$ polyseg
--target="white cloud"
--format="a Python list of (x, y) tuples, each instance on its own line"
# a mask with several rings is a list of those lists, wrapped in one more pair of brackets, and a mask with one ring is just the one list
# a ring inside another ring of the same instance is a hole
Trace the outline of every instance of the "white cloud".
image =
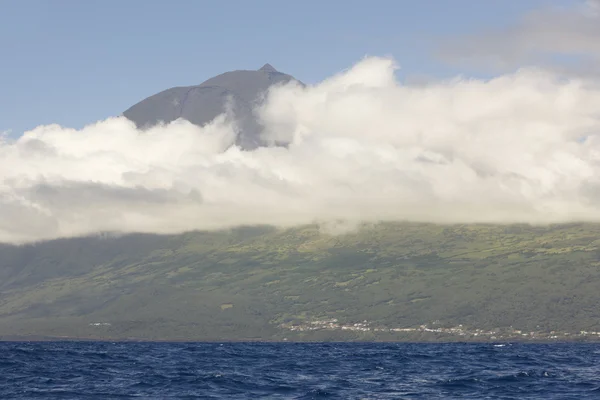
[(288, 143), (287, 147), (267, 147), (245, 152), (234, 146), (235, 127), (223, 116), (201, 129), (182, 120), (142, 132), (124, 118), (113, 118), (76, 130), (50, 124), (25, 133), (18, 140), (0, 139), (0, 242), (20, 242), (87, 234), (102, 231), (172, 233), (196, 229), (214, 229), (246, 224), (270, 224), (284, 226), (321, 221), (347, 221), (326, 225), (335, 231), (361, 221), (402, 220), (437, 222), (533, 222), (600, 221), (600, 88), (594, 81), (573, 78), (568, 80), (541, 69), (525, 69), (487, 81), (460, 79), (411, 87), (400, 85), (394, 78), (394, 61), (369, 57), (347, 71), (314, 86), (302, 87), (290, 85), (274, 89), (259, 114), (265, 125), (265, 138)]
[(600, 62), (600, 0), (581, 1), (575, 2), (576, 6), (562, 7), (557, 6), (540, 9), (525, 15), (513, 25), (506, 27), (442, 40), (437, 53), (447, 61), (464, 65), (490, 68), (497, 71), (517, 68), (523, 65), (551, 65), (561, 72), (571, 72), (575, 69), (579, 73), (585, 72), (596, 75)]

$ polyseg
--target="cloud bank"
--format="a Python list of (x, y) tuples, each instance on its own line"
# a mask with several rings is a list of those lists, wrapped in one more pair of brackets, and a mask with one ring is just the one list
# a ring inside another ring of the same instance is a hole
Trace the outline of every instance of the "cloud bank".
[(437, 53), (445, 60), (462, 65), (483, 67), (498, 71), (513, 69), (523, 65), (545, 65), (558, 71), (583, 73), (597, 76), (600, 65), (600, 0), (576, 1), (568, 7), (548, 7), (536, 10), (525, 15), (516, 23), (510, 26), (442, 40)]
[(600, 220), (600, 86), (590, 79), (561, 77), (540, 69), (525, 69), (489, 80), (457, 79), (415, 87), (404, 86), (395, 79), (393, 59), (367, 58), (343, 73), (312, 86), (302, 87), (292, 84), (273, 89), (257, 113), (268, 141), (288, 144), (243, 151), (235, 146), (236, 125), (224, 114), (202, 129), (182, 120), (141, 132), (125, 118), (113, 118), (76, 130), (54, 125), (38, 127), (15, 140), (0, 139), (0, 241), (16, 243), (104, 232), (135, 232), (174, 233), (198, 229), (216, 229), (252, 224), (292, 225), (340, 220), (352, 222), (413, 221), (448, 223), (546, 223)]

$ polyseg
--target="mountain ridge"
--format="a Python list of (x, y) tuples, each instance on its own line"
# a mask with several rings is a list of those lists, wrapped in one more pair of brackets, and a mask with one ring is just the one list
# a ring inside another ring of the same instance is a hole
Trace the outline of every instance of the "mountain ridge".
[(261, 127), (253, 111), (260, 103), (261, 96), (273, 86), (294, 81), (302, 83), (292, 76), (278, 71), (268, 63), (257, 70), (238, 70), (226, 72), (212, 77), (197, 85), (172, 87), (150, 96), (133, 105), (121, 114), (135, 123), (138, 128), (145, 129), (156, 125), (161, 122), (168, 123), (180, 118), (187, 120), (195, 125), (202, 126), (210, 122), (219, 115), (226, 111), (227, 106), (231, 105), (230, 110), (239, 127), (239, 133), (236, 143), (244, 149), (253, 149), (264, 144), (260, 137)]

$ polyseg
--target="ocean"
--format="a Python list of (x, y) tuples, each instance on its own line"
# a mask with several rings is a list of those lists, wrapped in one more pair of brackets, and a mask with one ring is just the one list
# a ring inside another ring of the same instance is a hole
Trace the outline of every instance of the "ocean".
[(333, 343), (147, 343), (73, 342), (0, 342), (0, 399), (265, 399), (600, 399), (600, 344), (516, 344), (507, 343), (483, 344)]

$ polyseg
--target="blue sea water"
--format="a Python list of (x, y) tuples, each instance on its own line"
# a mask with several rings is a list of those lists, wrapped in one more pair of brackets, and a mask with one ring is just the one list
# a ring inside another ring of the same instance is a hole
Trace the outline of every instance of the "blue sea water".
[(285, 399), (593, 399), (600, 399), (600, 345), (588, 344), (437, 344), (337, 343), (306, 344), (290, 343), (118, 343), (93, 342), (0, 342), (0, 399), (249, 399), (262, 398)]

